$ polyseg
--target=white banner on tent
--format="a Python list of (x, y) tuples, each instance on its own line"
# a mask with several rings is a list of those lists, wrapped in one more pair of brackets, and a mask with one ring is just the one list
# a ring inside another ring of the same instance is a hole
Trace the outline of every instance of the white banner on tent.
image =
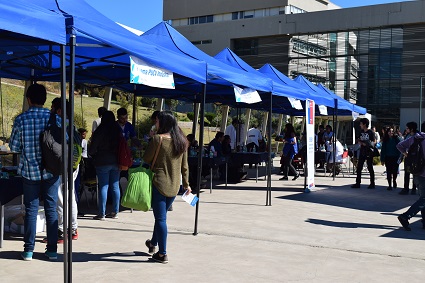
[(326, 116), (328, 115), (327, 108), (325, 105), (318, 105), (319, 111), (320, 114), (322, 115), (326, 115)]
[(290, 103), (293, 108), (299, 110), (303, 110), (303, 108), (300, 100), (290, 97), (288, 97), (288, 99)]
[(354, 122), (359, 116), (359, 113), (352, 111), (352, 118)]
[(249, 104), (257, 103), (262, 101), (260, 96), (256, 90), (249, 88), (245, 88), (243, 89), (238, 87), (234, 85), (234, 90), (236, 102), (241, 102)]
[(131, 69), (130, 70), (130, 83), (141, 84), (153, 87), (169, 89), (175, 89), (173, 73), (165, 69), (160, 68), (153, 66), (142, 60), (134, 56), (130, 56)]
[(306, 188), (306, 193), (315, 188), (314, 182), (315, 166), (315, 139), (315, 101), (307, 99), (306, 102), (306, 122), (307, 144), (307, 182), (308, 188)]

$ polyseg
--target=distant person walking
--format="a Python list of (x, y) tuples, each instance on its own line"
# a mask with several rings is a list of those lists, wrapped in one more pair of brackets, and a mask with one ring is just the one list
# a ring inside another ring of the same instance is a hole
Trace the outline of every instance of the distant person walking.
[(357, 165), (357, 172), (356, 183), (350, 187), (355, 188), (360, 188), (361, 181), (361, 177), (364, 163), (366, 162), (368, 170), (370, 174), (370, 184), (367, 189), (375, 189), (375, 177), (373, 165), (373, 148), (375, 144), (375, 133), (369, 129), (369, 119), (365, 118), (360, 119), (360, 124), (361, 132), (357, 142), (360, 146), (360, 150), (359, 159)]
[(397, 184), (396, 180), (397, 178), (399, 165), (398, 161), (400, 157), (400, 153), (397, 148), (397, 144), (402, 140), (396, 135), (394, 128), (389, 127), (383, 137), (382, 141), (382, 145), (380, 158), (381, 160), (381, 164), (386, 167), (387, 179), (388, 185), (387, 190), (392, 190), (392, 188), (397, 188)]
[[(419, 192), (419, 198), (407, 211), (397, 217), (399, 221), (406, 231), (410, 231), (411, 229), (409, 226), (409, 219), (413, 218), (421, 210), (422, 222), (422, 226), (425, 230), (425, 169), (420, 174), (412, 176)], [(407, 156), (408, 151), (411, 146), (414, 142), (415, 138), (422, 138), (422, 148), (425, 148), (425, 122), (421, 126), (421, 132), (415, 134), (414, 138), (410, 138), (403, 141), (398, 144), (397, 147), (401, 153)], [(423, 153), (425, 159), (425, 151), (421, 152)]]
[[(404, 185), (403, 189), (398, 193), (401, 195), (405, 195), (409, 194), (410, 182), (410, 172), (408, 168), (411, 164), (409, 164), (405, 159), (404, 164), (404, 172), (405, 170), (404, 177)], [(417, 131), (417, 123), (412, 121), (413, 122), (408, 122), (406, 125), (406, 133), (405, 140), (407, 140), (411, 138), (416, 135)], [(411, 194), (416, 194), (416, 186), (413, 180), (412, 191), (411, 189)]]
[(281, 162), (284, 176), (278, 180), (288, 180), (289, 169), (291, 171), (294, 177), (292, 180), (296, 180), (299, 176), (296, 170), (292, 164), (293, 157), (298, 153), (298, 147), (294, 128), (292, 124), (288, 123), (285, 127), (284, 144)]

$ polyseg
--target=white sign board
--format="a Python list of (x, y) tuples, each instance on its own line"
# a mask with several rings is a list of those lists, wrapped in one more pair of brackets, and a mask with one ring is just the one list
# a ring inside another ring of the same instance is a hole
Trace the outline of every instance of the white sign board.
[(307, 184), (308, 188), (306, 188), (306, 192), (311, 191), (315, 187), (314, 183), (315, 165), (315, 128), (315, 101), (307, 99), (306, 102), (306, 121), (307, 143)]
[(236, 102), (241, 102), (249, 104), (257, 103), (262, 101), (260, 96), (257, 91), (250, 88), (247, 88), (243, 89), (238, 87), (234, 85), (234, 90)]
[(320, 114), (323, 115), (327, 116), (328, 115), (327, 108), (325, 105), (318, 105), (319, 111)]
[(291, 105), (294, 109), (300, 110), (304, 109), (302, 107), (301, 101), (297, 99), (289, 97), (288, 98), (288, 99)]
[(153, 66), (142, 60), (133, 56), (130, 56), (130, 83), (141, 84), (153, 87), (169, 89), (175, 89), (173, 73), (165, 69), (160, 68)]

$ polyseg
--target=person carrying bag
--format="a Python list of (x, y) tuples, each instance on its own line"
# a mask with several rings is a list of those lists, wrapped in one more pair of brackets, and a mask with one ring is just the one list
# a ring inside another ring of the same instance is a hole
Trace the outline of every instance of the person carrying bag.
[(151, 208), (152, 192), (152, 182), (154, 174), (153, 170), (162, 142), (162, 138), (160, 135), (159, 143), (156, 149), (153, 161), (149, 169), (145, 164), (138, 167), (129, 169), (129, 179), (128, 186), (124, 195), (121, 201), (121, 205), (125, 207), (143, 211), (147, 211)]

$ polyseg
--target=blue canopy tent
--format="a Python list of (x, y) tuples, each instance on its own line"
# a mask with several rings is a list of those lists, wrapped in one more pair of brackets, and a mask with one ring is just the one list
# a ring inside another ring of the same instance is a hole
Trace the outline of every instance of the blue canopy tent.
[[(208, 64), (207, 72), (208, 78), (208, 84), (213, 83), (218, 85), (229, 86), (238, 85), (236, 86), (248, 87), (259, 91), (270, 92), (272, 91), (273, 87), (271, 80), (262, 76), (249, 75), (235, 68), (229, 66), (219, 61), (208, 55), (196, 47), (187, 39), (173, 28), (167, 22), (162, 22), (141, 35), (140, 38), (144, 38), (160, 46), (172, 51), (181, 53), (205, 62)], [(233, 89), (229, 89), (228, 93), (233, 93)], [(209, 91), (208, 94), (212, 94)]]
[[(168, 24), (164, 22), (162, 22), (140, 36), (142, 38), (146, 38), (157, 44), (176, 52), (181, 52), (189, 55), (197, 59), (207, 62), (208, 66), (207, 70), (208, 82), (206, 92), (208, 95), (208, 99), (217, 100), (226, 104), (241, 107), (234, 99), (234, 94), (233, 85), (250, 88), (261, 92), (269, 93), (268, 105), (272, 108), (272, 97), (273, 85), (271, 80), (264, 76), (254, 73), (249, 73), (239, 68), (235, 68), (224, 63), (206, 54), (193, 45), (192, 43)], [(271, 185), (270, 169), (269, 168), (268, 189), (270, 189)], [(195, 234), (197, 229), (197, 223), (198, 215), (196, 212), (195, 229)], [(201, 121), (203, 121), (203, 107), (202, 102), (201, 107)], [(262, 107), (263, 103), (258, 103), (255, 107)], [(269, 117), (269, 124), (271, 128), (271, 114)], [(271, 138), (271, 129), (269, 132), (269, 141)], [(253, 104), (250, 104), (249, 108), (253, 108)], [(200, 176), (200, 167), (197, 174)], [(200, 139), (200, 145), (204, 141)], [(201, 125), (201, 132), (204, 130)], [(271, 150), (271, 145), (268, 146)], [(264, 99), (264, 95), (261, 97)]]
[[(294, 116), (298, 115), (302, 115), (305, 111), (293, 108), (288, 98), (288, 97), (299, 100), (305, 100), (307, 97), (307, 92), (293, 88), (277, 81), (273, 81), (273, 88), (272, 92), (274, 96), (273, 97), (273, 112), (286, 114)], [(214, 56), (217, 60), (251, 74), (261, 75), (267, 77), (266, 75), (261, 73), (253, 68), (245, 62), (233, 52), (229, 48), (225, 48), (220, 52)]]
[(332, 98), (336, 98), (338, 101), (338, 108), (343, 109), (339, 107), (345, 107), (342, 105), (344, 105), (348, 102), (351, 107), (352, 111), (356, 112), (363, 115), (367, 113), (367, 109), (360, 106), (358, 106), (347, 101), (341, 97), (337, 95), (330, 90), (325, 87), (321, 84), (320, 83), (317, 87), (327, 92)]

